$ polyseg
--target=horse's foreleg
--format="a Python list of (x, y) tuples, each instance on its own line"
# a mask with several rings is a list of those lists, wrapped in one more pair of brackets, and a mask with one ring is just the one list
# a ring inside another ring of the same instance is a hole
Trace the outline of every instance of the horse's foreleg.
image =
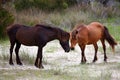
[(12, 55), (14, 46), (15, 45), (15, 41), (10, 41), (11, 44), (10, 49), (10, 55), (9, 64), (12, 65), (13, 65)]
[(103, 38), (101, 41), (103, 46), (104, 56), (104, 60), (106, 63), (107, 59), (106, 50), (105, 40)]
[(39, 68), (44, 68), (42, 64), (42, 48), (39, 48), (38, 50), (37, 57), (35, 62), (35, 66)]
[(15, 50), (16, 56), (16, 61), (18, 65), (22, 65), (22, 61), (21, 63), (19, 56), (19, 51), (21, 44), (17, 42)]
[(82, 52), (81, 55), (82, 53), (81, 58), (81, 63), (85, 63), (86, 62), (86, 58), (84, 53), (85, 49), (85, 45), (80, 46), (79, 44), (80, 47)]
[(98, 46), (96, 42), (95, 44), (92, 45), (94, 45), (95, 53), (93, 61), (94, 62), (98, 61), (97, 60), (97, 56)]

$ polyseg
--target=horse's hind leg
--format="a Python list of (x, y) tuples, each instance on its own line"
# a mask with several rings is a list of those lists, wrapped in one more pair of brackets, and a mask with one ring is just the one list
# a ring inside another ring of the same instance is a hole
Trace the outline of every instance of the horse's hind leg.
[(10, 55), (9, 64), (12, 65), (13, 65), (12, 55), (14, 46), (15, 44), (15, 40), (10, 38)]
[(103, 39), (102, 39), (101, 40), (103, 46), (104, 54), (104, 60), (106, 63), (107, 59), (106, 50), (105, 40)]
[(95, 44), (92, 45), (94, 45), (95, 53), (93, 61), (94, 62), (98, 61), (97, 60), (97, 56), (98, 46), (96, 42)]
[(18, 65), (22, 65), (22, 62), (20, 61), (19, 54), (19, 50), (21, 46), (22, 45), (18, 42), (16, 42), (16, 46), (15, 50), (16, 56), (16, 61)]

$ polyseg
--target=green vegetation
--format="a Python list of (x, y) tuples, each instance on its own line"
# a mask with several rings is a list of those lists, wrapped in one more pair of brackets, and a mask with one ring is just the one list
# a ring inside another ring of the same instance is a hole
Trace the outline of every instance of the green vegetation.
[(0, 38), (4, 38), (6, 34), (6, 30), (5, 32), (7, 26), (8, 26), (13, 23), (14, 19), (13, 15), (3, 8), (0, 8)]
[(38, 8), (44, 10), (50, 10), (48, 11), (52, 10), (59, 9), (64, 9), (68, 8), (68, 6), (72, 5), (76, 2), (73, 0), (74, 1), (64, 0), (16, 0), (15, 3), (15, 7), (17, 11), (20, 11), (24, 9), (33, 8), (33, 7)]
[(23, 50), (21, 51), (20, 52), (21, 56), (20, 54), (20, 59), (24, 62), (28, 64), (32, 64), (33, 65), (35, 61), (35, 57), (34, 56), (30, 56), (30, 54)]

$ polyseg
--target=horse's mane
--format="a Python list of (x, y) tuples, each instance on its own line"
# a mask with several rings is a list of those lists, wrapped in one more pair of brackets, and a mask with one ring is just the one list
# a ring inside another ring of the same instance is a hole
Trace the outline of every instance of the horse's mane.
[(85, 24), (77, 24), (73, 29), (71, 33), (72, 38), (74, 38), (75, 40), (76, 36), (76, 35), (81, 27), (85, 27)]
[(36, 24), (35, 27), (40, 27), (47, 28), (51, 28), (51, 26), (47, 25), (40, 24)]
[(37, 24), (36, 23), (35, 27), (40, 27), (52, 30), (55, 28), (57, 27), (53, 27), (49, 25)]
[[(58, 35), (63, 36), (64, 34), (64, 38), (66, 36), (69, 36), (69, 33), (65, 31), (58, 27), (53, 26), (53, 27), (49, 25), (46, 25), (38, 24), (34, 26), (37, 27), (41, 27), (54, 32), (57, 34), (60, 34)], [(62, 37), (61, 36), (61, 38), (62, 38)]]
[(60, 31), (65, 32), (63, 30), (59, 28), (54, 26), (54, 27), (49, 25), (37, 24), (33, 27), (40, 27), (50, 30)]
[(73, 29), (73, 31), (85, 26), (85, 24), (77, 24)]

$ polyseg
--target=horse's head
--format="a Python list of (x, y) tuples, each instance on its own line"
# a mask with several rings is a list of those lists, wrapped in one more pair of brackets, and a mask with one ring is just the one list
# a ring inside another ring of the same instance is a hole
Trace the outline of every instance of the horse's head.
[(78, 32), (79, 31), (75, 30), (71, 32), (70, 35), (70, 39), (71, 47), (70, 45), (71, 50), (74, 50), (74, 48), (77, 43), (76, 35)]
[(68, 32), (65, 32), (61, 34), (60, 44), (64, 50), (65, 52), (69, 52), (70, 51), (69, 40), (70, 36)]

